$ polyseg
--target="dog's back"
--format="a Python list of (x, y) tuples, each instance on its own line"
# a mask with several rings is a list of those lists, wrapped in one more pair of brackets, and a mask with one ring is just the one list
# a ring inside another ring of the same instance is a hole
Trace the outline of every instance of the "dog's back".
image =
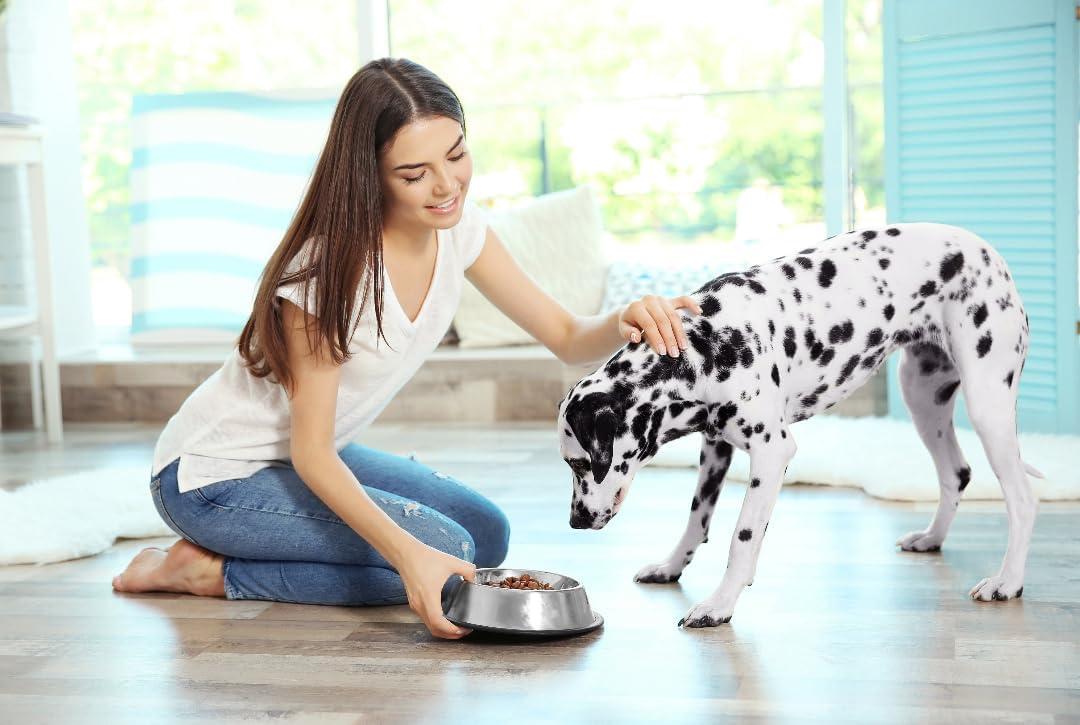
[[(989, 356), (994, 340), (1015, 350), (998, 355), (1001, 380), (1013, 371), (1017, 377), (1027, 345), (1027, 324), (1018, 293), (1002, 259), (984, 240), (960, 228), (935, 223), (896, 224), (882, 231), (857, 231), (832, 237), (816, 247), (713, 280), (695, 293), (706, 314), (692, 324), (709, 334), (719, 358), (737, 363), (729, 366), (730, 384), (743, 400), (761, 395), (766, 382), (782, 390), (787, 420), (803, 420), (831, 406), (859, 388), (897, 347), (917, 346), (924, 356), (935, 355), (954, 365), (957, 358), (981, 360)], [(771, 363), (767, 366), (752, 364), (759, 355)]]

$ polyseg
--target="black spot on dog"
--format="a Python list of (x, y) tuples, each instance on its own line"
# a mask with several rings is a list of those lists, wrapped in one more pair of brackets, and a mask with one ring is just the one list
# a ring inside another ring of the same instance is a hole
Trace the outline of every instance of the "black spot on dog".
[(838, 325), (834, 325), (829, 332), (829, 340), (831, 344), (838, 344), (851, 340), (854, 332), (853, 323), (849, 320)]
[(838, 386), (842, 385), (852, 374), (859, 364), (860, 359), (860, 355), (852, 355), (844, 365), (838, 378), (835, 384)]
[(749, 347), (742, 347), (739, 354), (740, 364), (744, 367), (748, 368), (753, 364), (754, 357)]
[(702, 405), (687, 422), (688, 429), (692, 431), (700, 431), (706, 425), (708, 416), (708, 410)]
[(740, 331), (730, 328), (726, 328), (722, 339), (716, 348), (715, 357), (715, 362), (718, 367), (730, 368), (735, 367), (738, 363), (740, 351), (744, 345), (742, 334)]
[(953, 278), (962, 268), (964, 260), (963, 253), (957, 252), (944, 258), (940, 265), (939, 272), (942, 282), (947, 282)]
[(737, 407), (735, 403), (730, 402), (715, 408), (715, 419), (714, 424), (717, 432), (721, 432), (736, 415), (738, 411)]
[(785, 335), (783, 343), (785, 355), (789, 358), (794, 358), (796, 351), (795, 332), (793, 327), (789, 326), (785, 330)]
[(1004, 382), (1006, 383), (1007, 387), (1011, 387), (1013, 381), (1014, 375), (1014, 371), (1010, 371), (1006, 377), (1005, 376)]
[(772, 338), (775, 334), (775, 325), (772, 319), (768, 319), (768, 323), (769, 334)]
[(867, 348), (879, 345), (882, 341), (884, 336), (883, 331), (879, 328), (874, 328), (868, 335), (866, 344)]
[(900, 234), (900, 230), (896, 228), (888, 228), (885, 233), (889, 235), (890, 236), (897, 236)]
[(984, 357), (990, 351), (992, 344), (992, 337), (989, 331), (979, 339), (976, 349), (979, 358)]
[(775, 385), (779, 387), (780, 381), (778, 367), (774, 364), (771, 370), (771, 378)]
[(661, 408), (657, 408), (652, 413), (649, 423), (649, 428), (643, 440), (639, 439), (639, 443), (642, 443), (642, 448), (638, 455), (638, 460), (646, 460), (656, 455), (659, 450), (659, 445), (658, 441), (659, 433), (665, 414), (665, 409)]
[(882, 257), (884, 258), (879, 258), (878, 263), (881, 269), (885, 270), (889, 267), (891, 263), (889, 259)]
[(957, 380), (946, 383), (939, 387), (935, 393), (935, 403), (939, 405), (945, 405), (950, 401), (953, 395), (960, 384), (960, 380)]
[(684, 381), (692, 385), (697, 381), (697, 372), (688, 355), (681, 355), (675, 359), (667, 355), (657, 356), (656, 362), (648, 365), (646, 372), (641, 378), (637, 386), (647, 388), (652, 387), (662, 382), (675, 379)]
[(874, 239), (877, 235), (876, 231), (869, 230), (862, 232), (862, 239), (865, 241), (870, 241)]
[(989, 266), (991, 262), (990, 257), (986, 248), (982, 248), (981, 251), (981, 256), (985, 266)]
[(895, 309), (892, 304), (887, 304), (883, 309), (883, 313), (886, 320), (888, 321), (892, 319), (895, 313)]
[(754, 428), (753, 429), (754, 433), (759, 434), (761, 434), (764, 430), (764, 424), (759, 422), (759, 423), (755, 424)]
[(749, 541), (752, 537), (752, 529), (742, 529), (739, 533), (739, 540), (744, 542)]
[(611, 379), (630, 373), (633, 368), (632, 363), (628, 360), (618, 361), (614, 358), (606, 364), (604, 368), (604, 372), (607, 377)]
[(786, 263), (781, 265), (781, 268), (785, 276), (790, 280), (794, 280), (796, 275), (794, 267)]
[(973, 317), (973, 321), (976, 328), (980, 327), (985, 322), (988, 317), (988, 309), (986, 304), (982, 303), (974, 310)]
[(936, 293), (937, 289), (936, 283), (932, 280), (928, 280), (920, 287), (919, 292), (920, 295), (925, 298)]
[[(800, 290), (798, 288), (794, 288), (792, 293), (794, 298), (797, 303), (801, 303), (802, 297)], [(783, 312), (782, 301), (781, 301), (781, 309)]]
[(721, 306), (719, 301), (715, 296), (707, 295), (701, 301), (699, 305), (702, 311), (702, 315), (706, 317), (711, 317), (721, 310)]
[(835, 355), (835, 350), (832, 348), (828, 348), (823, 351), (821, 357), (818, 362), (819, 365), (823, 367), (828, 365), (831, 362)]
[(795, 263), (802, 267), (804, 269), (810, 269), (813, 265), (812, 261), (808, 257), (799, 256), (794, 259)]
[(762, 295), (766, 294), (766, 288), (754, 279), (747, 280), (747, 285), (751, 290), (757, 294)]
[(959, 469), (956, 472), (959, 482), (959, 491), (963, 492), (970, 482), (971, 476), (971, 470), (969, 466), (965, 466)]
[[(711, 503), (715, 503), (719, 495), (730, 461), (732, 448), (730, 444), (722, 441), (717, 448), (719, 461), (717, 466), (709, 469), (700, 491), (702, 500)], [(707, 519), (703, 518), (702, 525), (706, 525)]]
[(639, 442), (643, 440), (653, 408), (650, 404), (642, 404), (632, 419), (630, 429), (632, 434)]
[(835, 264), (831, 260), (827, 259), (821, 262), (818, 277), (818, 281), (821, 287), (826, 288), (832, 284), (837, 272)]

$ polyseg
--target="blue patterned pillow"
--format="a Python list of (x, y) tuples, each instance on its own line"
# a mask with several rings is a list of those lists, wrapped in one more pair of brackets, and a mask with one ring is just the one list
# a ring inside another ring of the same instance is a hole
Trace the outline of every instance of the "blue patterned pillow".
[(608, 312), (626, 305), (648, 294), (673, 297), (691, 293), (707, 282), (724, 273), (742, 268), (730, 263), (703, 263), (698, 261), (688, 262), (679, 265), (645, 266), (639, 262), (614, 262), (608, 270), (602, 312)]

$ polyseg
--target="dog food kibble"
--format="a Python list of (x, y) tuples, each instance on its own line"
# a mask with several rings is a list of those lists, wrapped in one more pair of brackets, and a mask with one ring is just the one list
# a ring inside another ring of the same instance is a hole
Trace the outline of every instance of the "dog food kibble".
[(524, 574), (520, 577), (509, 576), (500, 581), (486, 581), (482, 583), (485, 585), (500, 588), (516, 589), (547, 590), (552, 590), (551, 585), (539, 581), (531, 577), (527, 574)]

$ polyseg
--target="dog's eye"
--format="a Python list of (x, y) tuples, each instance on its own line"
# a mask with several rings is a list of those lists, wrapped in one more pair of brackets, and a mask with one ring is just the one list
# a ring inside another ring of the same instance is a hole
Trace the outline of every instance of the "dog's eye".
[(588, 462), (583, 459), (571, 459), (566, 461), (574, 474), (578, 476), (583, 476), (588, 472), (590, 467)]

